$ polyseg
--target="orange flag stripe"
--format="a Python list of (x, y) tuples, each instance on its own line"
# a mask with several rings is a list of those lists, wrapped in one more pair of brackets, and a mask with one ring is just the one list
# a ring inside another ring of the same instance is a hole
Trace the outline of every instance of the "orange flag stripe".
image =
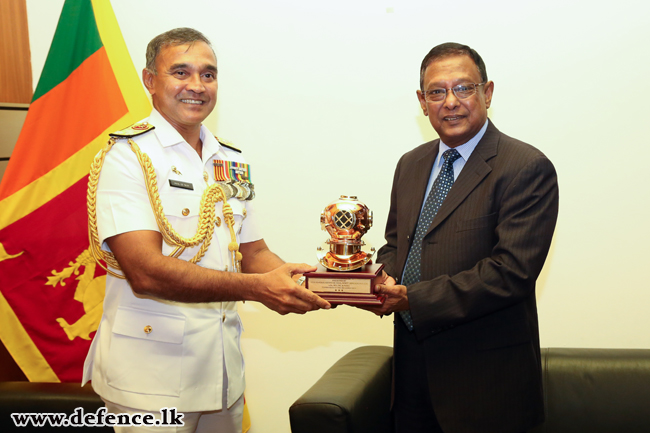
[[(64, 81), (32, 104), (13, 154), (11, 158), (21, 162), (21, 164), (10, 164), (5, 174), (7, 181), (3, 183), (4, 190), (0, 192), (0, 199), (7, 197), (49, 172), (85, 146), (101, 133), (107, 127), (126, 114), (127, 109), (118, 84), (112, 72), (110, 62), (103, 46), (87, 59)], [(46, 155), (35, 152), (28, 143), (48, 141), (52, 143)], [(45, 113), (53, 108), (66, 115), (56, 116), (56, 123), (52, 123), (53, 115)], [(96, 92), (96, 83), (102, 83), (103, 92)], [(80, 123), (78, 119), (85, 119), (91, 117), (92, 121)]]

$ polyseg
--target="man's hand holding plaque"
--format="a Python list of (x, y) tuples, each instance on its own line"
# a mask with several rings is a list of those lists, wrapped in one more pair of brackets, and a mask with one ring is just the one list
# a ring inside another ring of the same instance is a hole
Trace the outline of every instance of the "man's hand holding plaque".
[(372, 226), (372, 212), (354, 196), (341, 196), (339, 200), (330, 203), (321, 214), (321, 228), (327, 231), (331, 238), (325, 243), (325, 248), (319, 247), (317, 253), (319, 263), (317, 271), (304, 274), (306, 278), (306, 287), (333, 304), (366, 305), (383, 305), (384, 297), (375, 295), (375, 285), (384, 283), (383, 264), (371, 264), (375, 250), (360, 239)]
[(396, 284), (395, 279), (382, 272), (384, 277), (383, 283), (380, 283), (375, 286), (375, 294), (383, 299), (384, 301), (382, 305), (357, 305), (358, 307), (380, 316), (388, 315), (395, 312), (410, 310), (406, 286)]

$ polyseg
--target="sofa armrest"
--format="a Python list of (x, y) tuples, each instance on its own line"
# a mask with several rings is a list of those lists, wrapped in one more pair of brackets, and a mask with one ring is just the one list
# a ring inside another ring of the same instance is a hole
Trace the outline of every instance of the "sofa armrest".
[(390, 412), (393, 348), (385, 346), (364, 346), (353, 350), (339, 360), (304, 394), (289, 408), (291, 433), (388, 433), (392, 431)]

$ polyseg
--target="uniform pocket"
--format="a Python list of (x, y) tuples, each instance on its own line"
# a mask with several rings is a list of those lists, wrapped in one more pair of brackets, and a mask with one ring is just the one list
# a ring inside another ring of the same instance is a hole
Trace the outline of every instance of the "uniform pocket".
[(185, 317), (126, 307), (120, 307), (116, 313), (108, 359), (107, 380), (110, 386), (121, 390), (146, 394), (173, 396), (180, 396)]
[(189, 218), (198, 216), (200, 208), (201, 194), (199, 194), (195, 191), (183, 190), (178, 191), (169, 191), (163, 194), (161, 192), (160, 196), (164, 211), (166, 215), (181, 218)]

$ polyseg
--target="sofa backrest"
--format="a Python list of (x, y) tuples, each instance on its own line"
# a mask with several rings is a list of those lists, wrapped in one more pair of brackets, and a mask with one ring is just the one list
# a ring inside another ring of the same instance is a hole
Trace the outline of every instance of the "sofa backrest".
[[(542, 348), (542, 363), (547, 421), (527, 433), (650, 433), (650, 349), (610, 349)], [(315, 384), (293, 404), (289, 411), (292, 433), (390, 433), (392, 429), (389, 412), (391, 379), (392, 348), (384, 346), (364, 346), (354, 350), (342, 358)]]
[(650, 433), (650, 349), (592, 349), (570, 348), (542, 348), (542, 355), (545, 401), (547, 414), (546, 422), (530, 431), (530, 433)]

